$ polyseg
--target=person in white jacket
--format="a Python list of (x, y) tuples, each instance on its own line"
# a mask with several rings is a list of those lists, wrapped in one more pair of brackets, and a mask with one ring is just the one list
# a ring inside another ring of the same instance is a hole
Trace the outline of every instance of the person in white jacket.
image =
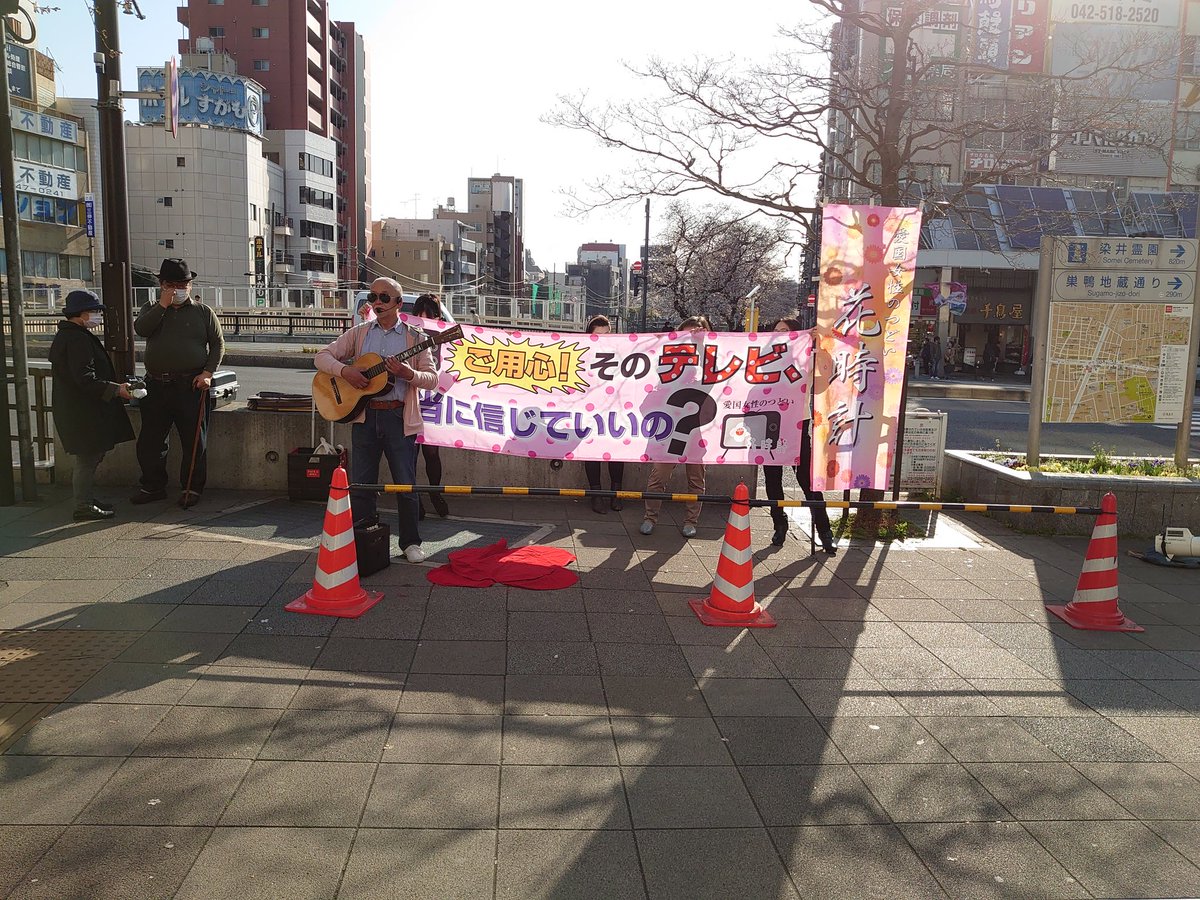
[[(350, 363), (365, 353), (376, 353), (385, 358), (387, 371), (393, 376), (394, 385), (372, 399), (352, 427), (351, 482), (361, 484), (378, 483), (380, 457), (386, 456), (394, 484), (415, 484), (417, 448), (416, 437), (423, 430), (418, 391), (435, 389), (438, 380), (430, 350), (423, 350), (405, 364), (388, 358), (403, 352), (426, 338), (422, 332), (399, 322), (401, 287), (394, 279), (380, 278), (373, 281), (368, 297), (375, 319), (354, 326), (318, 353), (315, 360), (317, 370), (341, 377), (355, 387), (364, 388), (369, 380)], [(425, 561), (419, 530), (419, 504), (415, 494), (397, 494), (398, 521), (397, 540), (407, 560), (415, 563)], [(352, 514), (356, 525), (377, 522), (377, 493), (368, 491), (351, 493)]]

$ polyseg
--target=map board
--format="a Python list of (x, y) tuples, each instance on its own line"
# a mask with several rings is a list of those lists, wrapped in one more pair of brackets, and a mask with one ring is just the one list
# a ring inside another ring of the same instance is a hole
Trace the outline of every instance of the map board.
[(1197, 263), (1196, 240), (1140, 241), (1135, 255), (1134, 241), (1087, 238), (1061, 240), (1055, 248), (1055, 265), (1051, 280), (1042, 422), (1055, 423), (1135, 423), (1180, 424), (1191, 399), (1194, 376), (1194, 350), (1190, 346), (1195, 297), (1195, 278), (1177, 263)]

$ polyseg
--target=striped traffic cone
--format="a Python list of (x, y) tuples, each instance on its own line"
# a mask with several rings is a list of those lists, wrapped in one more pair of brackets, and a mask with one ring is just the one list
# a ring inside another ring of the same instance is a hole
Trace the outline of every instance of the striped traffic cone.
[(359, 582), (352, 516), (347, 474), (344, 468), (338, 467), (333, 474), (314, 580), (312, 588), (303, 595), (285, 606), (286, 611), (349, 618), (359, 617), (382, 599), (382, 593), (364, 591)]
[(706, 625), (721, 626), (769, 628), (776, 625), (774, 618), (755, 601), (751, 543), (749, 493), (744, 483), (739, 483), (734, 492), (722, 548), (710, 594), (706, 600), (694, 599), (688, 603), (700, 620)]
[(1143, 628), (1124, 616), (1118, 606), (1118, 563), (1116, 500), (1114, 493), (1108, 493), (1102, 498), (1101, 512), (1096, 521), (1083, 566), (1072, 601), (1066, 605), (1047, 605), (1047, 610), (1077, 629), (1119, 632), (1144, 632)]

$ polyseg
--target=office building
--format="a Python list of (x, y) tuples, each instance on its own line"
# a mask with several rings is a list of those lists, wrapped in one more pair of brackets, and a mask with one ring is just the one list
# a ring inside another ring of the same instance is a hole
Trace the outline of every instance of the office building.
[[(998, 341), (1011, 370), (1026, 370), (1040, 239), (1044, 235), (1195, 236), (1196, 192), (1200, 183), (1200, 60), (1197, 48), (1200, 9), (1194, 2), (1152, 4), (1153, 16), (1140, 16), (1138, 25), (1089, 5), (1033, 0), (989, 0), (984, 4), (952, 1), (922, 10), (905, 57), (909, 66), (920, 66), (901, 181), (904, 203), (926, 201), (913, 310), (913, 340), (929, 328), (979, 356), (988, 341)], [(861, 86), (879, 84), (882, 93), (894, 62), (892, 44), (844, 19), (834, 27), (831, 50), (833, 80), (826, 155), (818, 194), (823, 202), (878, 203), (879, 165), (861, 115)], [(965, 308), (935, 307), (931, 296), (947, 283), (965, 284)], [(862, 0), (863, 13), (894, 17), (902, 11), (878, 0)], [(807, 252), (806, 280), (814, 277), (819, 245)], [(979, 185), (961, 197), (963, 183)], [(948, 194), (958, 197), (951, 205), (941, 201)]]
[[(16, 201), (26, 308), (31, 311), (57, 309), (65, 295), (74, 289), (93, 286), (95, 279), (95, 205), (87, 202), (96, 189), (94, 177), (98, 163), (94, 108), (89, 116), (82, 103), (57, 98), (53, 61), (35, 48), (8, 41), (5, 61), (9, 78)], [(0, 232), (0, 276), (7, 278), (7, 261), (3, 236)]]

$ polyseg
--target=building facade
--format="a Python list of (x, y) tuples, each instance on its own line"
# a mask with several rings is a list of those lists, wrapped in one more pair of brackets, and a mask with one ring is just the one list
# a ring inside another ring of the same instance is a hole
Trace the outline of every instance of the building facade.
[[(1115, 7), (1050, 0), (947, 0), (922, 5), (908, 0), (862, 0), (858, 8), (894, 26), (907, 18), (916, 21), (907, 45), (897, 54), (892, 41), (843, 19), (832, 34), (832, 83), (825, 158), (818, 195), (823, 202), (879, 203), (881, 183), (877, 133), (863, 112), (866, 94), (886, 99), (894, 64), (911, 66), (912, 111), (904, 126), (900, 202), (926, 202), (910, 338), (919, 344), (924, 331), (935, 331), (974, 358), (991, 342), (999, 343), (1009, 371), (1026, 371), (1040, 241), (1042, 235), (1195, 236), (1197, 191), (1200, 186), (1200, 5), (1190, 0), (1149, 0), (1138, 4), (1137, 24)], [(812, 284), (821, 247), (806, 247), (803, 283)], [(966, 288), (954, 310), (932, 302), (952, 285)]]
[(418, 219), (388, 218), (373, 223), (370, 268), (377, 275), (397, 278), (406, 290), (440, 292), (450, 290), (462, 293), (476, 293), (478, 288), (481, 245), (476, 239), (480, 233), (475, 226), (456, 219), (444, 218)]
[(274, 209), (283, 219), (274, 231), (273, 261), (275, 281), (284, 286), (307, 284), (326, 289), (337, 287), (339, 283), (338, 228), (336, 182), (337, 170), (335, 140), (303, 130), (267, 131), (263, 152), (268, 160), (279, 165), (282, 171), (282, 204)]
[(252, 287), (255, 281), (255, 238), (261, 238), (268, 249), (273, 239), (273, 212), (284, 205), (284, 175), (281, 167), (264, 157), (262, 138), (245, 131), (182, 123), (176, 138), (160, 125), (127, 123), (125, 132), (127, 152), (131, 263), (157, 272), (163, 257), (185, 257), (198, 274), (196, 286)]
[(203, 42), (235, 58), (239, 70), (262, 84), (265, 127), (273, 131), (305, 131), (333, 141), (336, 191), (334, 206), (337, 234), (335, 238), (335, 268), (346, 282), (358, 282), (369, 239), (370, 207), (369, 88), (365, 42), (353, 23), (332, 20), (329, 0), (189, 0), (178, 9), (178, 21), (188, 29), (188, 36), (179, 42), (180, 53), (192, 52)]
[(497, 173), (487, 178), (468, 178), (468, 210), (462, 211), (438, 209), (435, 213), (436, 218), (456, 219), (478, 229), (482, 245), (480, 274), (484, 280), (483, 287), (489, 294), (519, 296), (526, 290), (524, 267), (525, 251), (523, 225), (523, 179)]

